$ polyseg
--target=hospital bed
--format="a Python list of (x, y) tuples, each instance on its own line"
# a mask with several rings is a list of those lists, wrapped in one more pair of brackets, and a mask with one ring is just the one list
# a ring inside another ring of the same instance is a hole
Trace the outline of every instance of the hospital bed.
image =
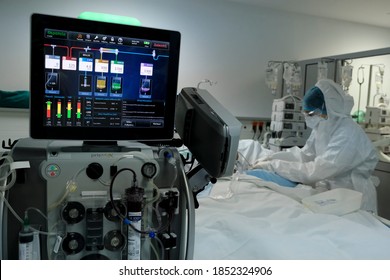
[(229, 177), (221, 178), (214, 184), (207, 185), (204, 191), (198, 194), (199, 209), (196, 209), (194, 259), (280, 259), (284, 260), (295, 259), (302, 260), (317, 259), (334, 260), (347, 259), (351, 260), (364, 259), (390, 259), (390, 230), (388, 221), (368, 212), (360, 210), (341, 215), (322, 213), (312, 210), (301, 202), (303, 198), (312, 196), (316, 190), (302, 184), (295, 188), (287, 188), (243, 173), (239, 173)]

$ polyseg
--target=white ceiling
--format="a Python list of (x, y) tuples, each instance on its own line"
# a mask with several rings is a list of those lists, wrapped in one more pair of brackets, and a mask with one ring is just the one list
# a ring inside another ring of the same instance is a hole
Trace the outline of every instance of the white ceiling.
[(327, 18), (338, 19), (367, 24), (390, 28), (390, 0), (225, 0), (244, 4), (249, 4), (281, 10), (289, 12), (293, 12), (316, 16), (326, 17)]

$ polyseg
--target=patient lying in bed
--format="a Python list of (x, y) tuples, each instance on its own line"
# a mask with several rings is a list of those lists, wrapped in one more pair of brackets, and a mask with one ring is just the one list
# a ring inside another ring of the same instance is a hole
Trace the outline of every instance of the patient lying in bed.
[(362, 209), (377, 213), (376, 188), (370, 177), (378, 162), (378, 158), (376, 150), (364, 131), (351, 117), (351, 110), (353, 106), (353, 98), (342, 89), (340, 85), (331, 80), (325, 79), (317, 82), (303, 97), (302, 104), (303, 113), (307, 127), (311, 128), (311, 133), (303, 148), (295, 147), (269, 155), (266, 159), (255, 161), (250, 167), (271, 171), (290, 181), (315, 186), (320, 183), (330, 189), (343, 188), (351, 189), (362, 193)]
[(360, 259), (390, 259), (390, 231), (389, 226), (380, 221), (378, 217), (369, 212), (360, 210), (340, 215), (316, 212), (302, 203), (302, 199), (309, 198), (319, 193), (326, 193), (326, 189), (287, 182), (284, 186), (280, 178), (274, 177), (269, 180), (264, 180), (257, 177), (256, 170), (250, 168), (257, 159), (268, 157), (272, 152), (262, 148), (258, 142), (250, 140), (241, 140), (239, 147), (238, 171), (230, 178), (221, 178), (214, 184), (210, 184), (207, 189), (198, 195), (199, 207), (196, 211), (195, 228), (195, 242), (194, 259), (281, 259), (285, 260), (294, 259), (304, 260), (315, 259), (330, 259), (334, 260), (347, 259), (353, 260)]
[[(299, 185), (295, 188), (288, 188), (284, 187), (274, 188), (277, 184), (264, 181), (248, 175), (240, 174), (238, 178), (225, 180), (221, 179), (206, 193), (198, 198), (200, 206), (196, 209), (195, 230), (195, 242), (194, 259), (249, 259), (253, 260), (266, 259), (281, 259), (285, 260), (294, 259), (304, 260), (309, 259), (331, 259), (335, 260), (346, 259), (390, 259), (390, 229), (383, 224), (373, 215), (365, 211), (357, 211), (343, 216), (315, 213), (300, 203), (298, 197), (304, 195), (304, 189)], [(306, 189), (306, 195), (310, 195), (310, 189)], [(285, 190), (290, 192), (281, 193), (277, 190)], [(230, 192), (231, 196), (223, 196)], [(295, 191), (302, 193), (295, 195)]]
[[(302, 176), (290, 181), (284, 174), (297, 170), (293, 165), (306, 157), (295, 148), (289, 153), (275, 153), (262, 147), (259, 142), (251, 140), (240, 140), (238, 151), (237, 172), (230, 178), (221, 178), (198, 196), (199, 207), (196, 211), (194, 259), (300, 259), (331, 259), (335, 260), (346, 259), (390, 259), (390, 228), (374, 214), (376, 209), (376, 196), (366, 196), (363, 209), (339, 215), (316, 212), (302, 203), (303, 199), (326, 193), (330, 188), (352, 188), (349, 181), (338, 180), (339, 184), (332, 177), (336, 174), (308, 174), (314, 177), (312, 181), (302, 180)], [(262, 162), (272, 159), (280, 159), (290, 155), (289, 165), (293, 167), (279, 170), (269, 169)], [(353, 185), (363, 189), (368, 181), (358, 171), (352, 178)], [(343, 168), (349, 168), (346, 164)]]
[(348, 166), (343, 167), (336, 165), (330, 170), (325, 163), (321, 170), (321, 158), (303, 163), (301, 158), (306, 156), (299, 147), (294, 147), (286, 151), (276, 152), (263, 148), (259, 142), (251, 140), (240, 140), (238, 151), (238, 170), (239, 172), (254, 176), (266, 181), (274, 182), (280, 186), (289, 187), (296, 187), (297, 185), (304, 184), (312, 187), (320, 191), (341, 188), (356, 190), (363, 194), (362, 205), (362, 209), (376, 213), (376, 190), (372, 191), (373, 183), (370, 178), (371, 171), (362, 165), (358, 167)]

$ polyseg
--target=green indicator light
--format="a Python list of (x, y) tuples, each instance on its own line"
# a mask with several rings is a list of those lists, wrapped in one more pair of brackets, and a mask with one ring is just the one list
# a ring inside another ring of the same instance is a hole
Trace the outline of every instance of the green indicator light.
[(78, 18), (81, 19), (91, 20), (104, 22), (122, 24), (126, 25), (141, 26), (141, 22), (137, 19), (132, 17), (121, 16), (109, 14), (102, 13), (98, 13), (86, 11), (81, 13)]

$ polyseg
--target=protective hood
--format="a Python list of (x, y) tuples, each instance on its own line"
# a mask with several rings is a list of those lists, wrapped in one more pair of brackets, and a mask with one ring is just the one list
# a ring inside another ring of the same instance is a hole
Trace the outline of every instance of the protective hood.
[(275, 153), (272, 157), (269, 170), (276, 172), (277, 174), (294, 182), (299, 182), (303, 184), (315, 186), (319, 183), (325, 185), (329, 188), (348, 188), (356, 190), (363, 193), (362, 209), (376, 212), (376, 190), (370, 177), (378, 161), (376, 150), (374, 148), (371, 141), (360, 126), (354, 121), (350, 115), (351, 110), (353, 106), (353, 98), (344, 92), (340, 86), (331, 80), (321, 80), (315, 85), (323, 92), (328, 119), (322, 119), (312, 130), (311, 134), (303, 148), (294, 147), (284, 152)]
[(348, 94), (344, 92), (340, 85), (331, 80), (327, 79), (324, 79), (317, 82), (315, 86), (316, 86), (321, 90), (324, 95), (325, 101), (325, 105), (327, 109), (327, 113), (329, 118), (338, 117), (349, 117), (351, 111), (354, 104), (353, 97)]

